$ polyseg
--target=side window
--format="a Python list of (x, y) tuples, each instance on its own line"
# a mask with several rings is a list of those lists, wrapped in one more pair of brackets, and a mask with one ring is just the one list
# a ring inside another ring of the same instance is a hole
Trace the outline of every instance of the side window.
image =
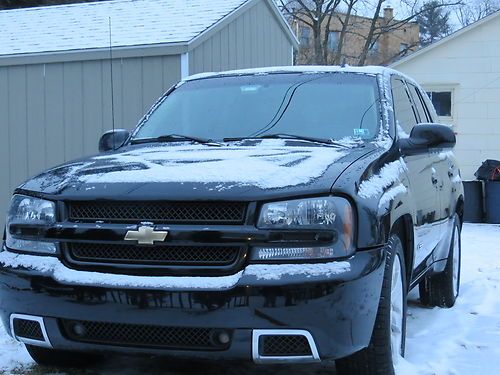
[(299, 35), (300, 44), (303, 46), (308, 46), (310, 42), (310, 37), (311, 31), (309, 27), (305, 26), (301, 26), (300, 29), (300, 37)]
[(432, 122), (431, 118), (427, 109), (423, 101), (423, 99), (417, 87), (411, 84), (407, 84), (410, 89), (412, 97), (420, 119), (419, 123)]
[(417, 124), (417, 117), (408, 92), (406, 86), (402, 80), (393, 77), (391, 80), (392, 85), (392, 89), (394, 109), (396, 125), (400, 125), (401, 129), (397, 129), (398, 132), (402, 131), (408, 135), (411, 133), (411, 129)]

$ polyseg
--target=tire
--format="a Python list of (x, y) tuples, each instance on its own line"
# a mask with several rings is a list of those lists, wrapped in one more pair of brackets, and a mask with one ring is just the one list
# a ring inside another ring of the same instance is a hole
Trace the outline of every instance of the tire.
[(460, 221), (456, 214), (453, 229), (449, 253), (444, 271), (438, 274), (426, 277), (419, 284), (419, 288), (420, 300), (423, 305), (434, 307), (453, 307), (459, 294), (460, 286), (461, 254)]
[(98, 362), (100, 358), (98, 355), (87, 353), (62, 350), (52, 349), (30, 345), (25, 345), (28, 352), (34, 361), (39, 365), (51, 367), (88, 367)]
[(394, 367), (399, 357), (404, 355), (406, 326), (406, 308), (407, 286), (405, 267), (402, 243), (398, 235), (392, 234), (387, 245), (387, 255), (380, 300), (372, 337), (368, 347), (348, 357), (336, 361), (337, 375), (394, 375), (395, 371)]

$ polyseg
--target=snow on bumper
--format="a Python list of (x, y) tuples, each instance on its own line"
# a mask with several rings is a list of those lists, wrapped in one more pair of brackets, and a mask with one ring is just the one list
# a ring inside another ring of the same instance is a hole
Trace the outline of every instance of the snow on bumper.
[(63, 284), (100, 287), (105, 287), (135, 289), (188, 290), (225, 290), (235, 287), (241, 282), (261, 283), (270, 282), (278, 282), (286, 278), (289, 282), (296, 279), (318, 281), (351, 272), (351, 261), (336, 261), (318, 264), (283, 264), (278, 265), (256, 264), (247, 266), (244, 270), (233, 275), (213, 277), (199, 276), (137, 276), (75, 270), (67, 267), (57, 258), (48, 256), (41, 256), (20, 254), (4, 251), (0, 254), (0, 265), (7, 268), (34, 271)]

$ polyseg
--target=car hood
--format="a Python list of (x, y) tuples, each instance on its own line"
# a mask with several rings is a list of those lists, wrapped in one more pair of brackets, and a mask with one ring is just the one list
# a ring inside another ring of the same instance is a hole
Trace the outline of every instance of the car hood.
[(165, 143), (127, 146), (117, 151), (74, 161), (46, 171), (23, 184), (19, 189), (62, 199), (111, 199), (144, 200), (149, 199), (185, 200), (202, 199), (256, 200), (271, 199), (294, 195), (307, 195), (328, 193), (336, 180), (345, 169), (356, 160), (373, 150), (374, 146), (350, 145), (353, 147), (340, 147), (295, 141), (275, 140), (259, 140), (236, 143), (219, 147), (186, 143)]

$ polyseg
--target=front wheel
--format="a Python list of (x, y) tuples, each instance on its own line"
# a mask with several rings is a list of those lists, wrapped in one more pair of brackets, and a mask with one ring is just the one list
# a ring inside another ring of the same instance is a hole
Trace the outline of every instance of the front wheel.
[(25, 345), (28, 352), (34, 361), (39, 365), (51, 367), (84, 367), (91, 366), (99, 361), (100, 357), (94, 354), (88, 353), (69, 351), (64, 350), (52, 349), (30, 345)]
[(407, 285), (402, 242), (398, 236), (394, 234), (389, 238), (384, 276), (378, 310), (372, 337), (368, 347), (348, 357), (336, 361), (337, 375), (391, 375), (395, 373), (394, 367), (400, 357), (404, 354), (406, 326), (406, 307)]

